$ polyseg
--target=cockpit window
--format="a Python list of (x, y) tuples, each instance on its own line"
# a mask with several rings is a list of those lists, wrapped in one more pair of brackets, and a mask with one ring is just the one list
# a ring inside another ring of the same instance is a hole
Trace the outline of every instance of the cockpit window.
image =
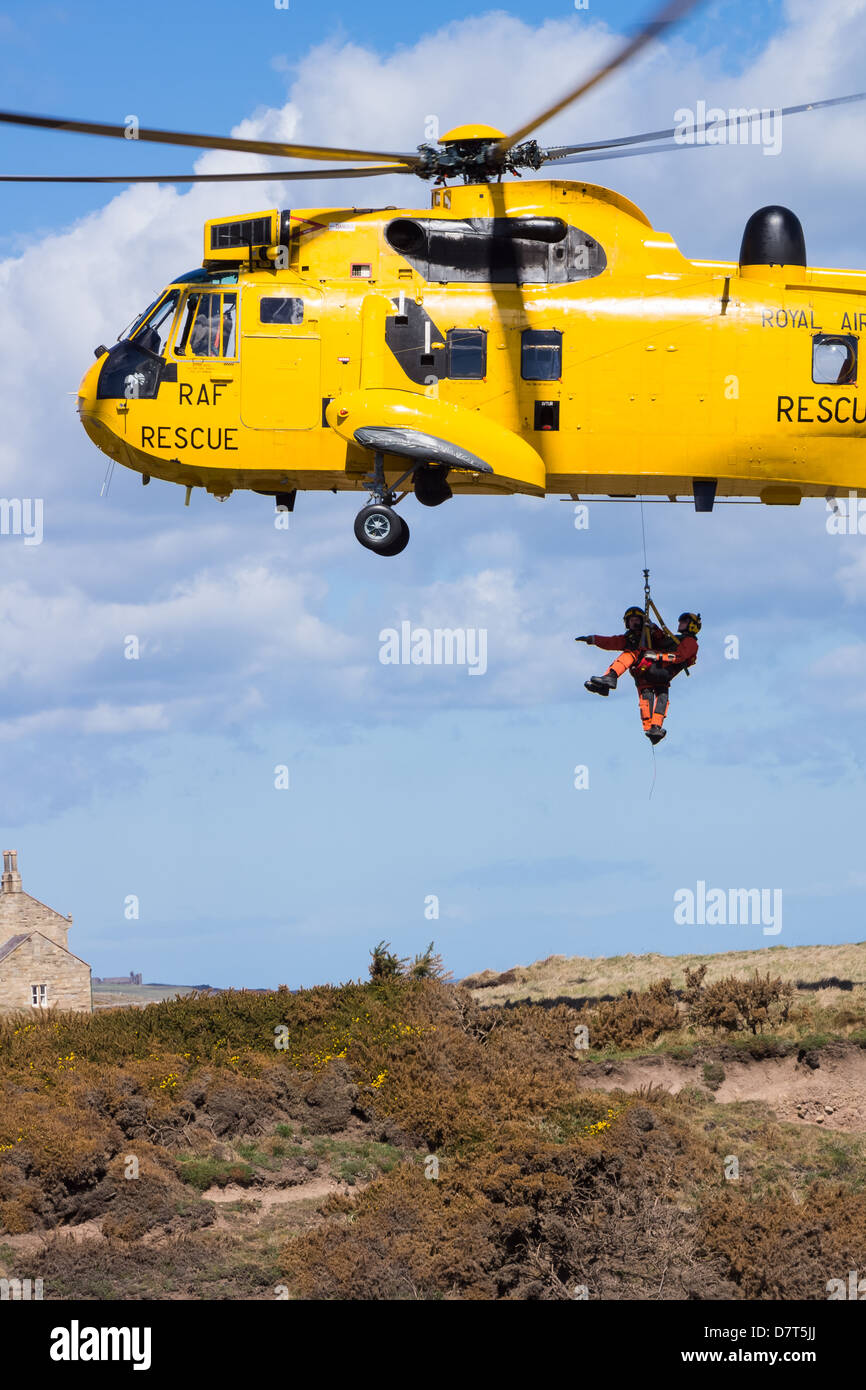
[[(237, 284), (238, 276), (237, 271), (214, 271), (201, 268), (197, 268), (173, 278), (171, 287), (190, 284), (198, 284), (214, 286)], [(130, 339), (144, 323), (154, 309), (163, 300), (163, 295), (159, 295), (142, 313), (138, 313), (118, 337), (119, 342)], [(172, 288), (176, 303), (177, 291)]]
[(129, 339), (147, 318), (160, 300), (155, 300), (141, 313), (137, 314), (119, 335), (117, 341), (121, 342)]
[(175, 344), (175, 355), (186, 355), (190, 332), (201, 298), (201, 294), (190, 294), (186, 300), (185, 309)]
[(852, 335), (840, 335), (818, 334), (813, 337), (812, 370), (812, 380), (818, 384), (830, 384), (847, 385), (856, 384), (857, 374), (857, 338)]
[(188, 296), (175, 344), (175, 354), (180, 356), (233, 358), (235, 354), (236, 334), (236, 294), (232, 292), (223, 294), (215, 291), (194, 292)]
[(137, 327), (133, 328), (130, 337), (138, 347), (162, 357), (165, 348), (179, 297), (180, 292), (176, 289), (170, 291), (157, 302), (153, 309), (147, 312)]

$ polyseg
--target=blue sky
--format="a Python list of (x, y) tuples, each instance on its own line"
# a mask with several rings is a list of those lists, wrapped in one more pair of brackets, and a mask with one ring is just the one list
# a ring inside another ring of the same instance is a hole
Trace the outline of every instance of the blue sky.
[[(270, 183), (260, 194), (247, 189), (4, 189), (0, 284), (4, 298), (0, 495), (45, 498), (45, 543), (0, 536), (0, 826), (4, 847), (18, 848), (26, 889), (76, 918), (70, 945), (102, 974), (141, 969), (146, 979), (243, 985), (304, 984), (364, 975), (371, 945), (386, 936), (406, 955), (435, 940), (455, 974), (558, 955), (719, 949), (862, 939), (866, 536), (829, 536), (823, 502), (795, 509), (646, 507), (646, 525), (657, 599), (669, 620), (685, 606), (705, 615), (699, 669), (673, 686), (669, 737), (654, 758), (640, 731), (631, 684), (604, 702), (582, 690), (599, 655), (572, 643), (577, 632), (617, 630), (624, 606), (641, 600), (641, 520), (634, 505), (591, 504), (589, 529), (575, 530), (572, 505), (557, 499), (465, 499), (433, 512), (409, 503), (412, 543), (394, 562), (366, 554), (352, 538), (353, 497), (302, 494), (288, 533), (274, 530), (267, 499), (237, 494), (222, 506), (119, 471), (100, 499), (105, 462), (79, 429), (73, 396), (96, 342), (109, 340), (175, 273), (198, 262), (203, 219), (253, 206), (315, 206), (333, 196), (320, 183), (302, 195)], [(291, 8), (184, 7), (6, 6), (0, 21), (3, 104), (10, 108), (228, 133), (242, 123), (263, 135), (416, 146), (427, 114), (516, 124), (591, 65), (646, 8), (630, 4), (485, 8), (321, 5), (292, 0)], [(783, 104), (859, 91), (866, 38), (866, 0), (707, 6), (677, 34), (545, 131), (551, 142), (666, 126), (679, 106)], [(861, 112), (809, 115), (787, 125), (781, 155), (726, 148), (593, 165), (590, 176), (629, 195), (692, 256), (735, 256), (745, 219), (760, 204), (782, 201), (800, 213), (813, 263), (862, 266), (866, 204)], [(407, 619), (416, 625), (487, 628), (489, 671), (382, 666), (378, 633)], [(782, 888), (783, 934), (765, 939), (759, 926), (675, 926), (672, 895), (702, 879), (710, 886)], [(1, 131), (0, 162), (8, 172), (115, 171), (127, 150), (90, 139)], [(142, 170), (190, 169), (187, 152), (138, 149)], [(375, 197), (424, 207), (428, 191), (406, 182)], [(123, 638), (140, 635), (142, 659), (124, 661)], [(289, 789), (274, 788), (274, 767), (289, 766)], [(589, 788), (574, 789), (575, 765), (589, 767)], [(128, 895), (140, 898), (139, 920), (123, 918)], [(724, 659), (727, 636), (739, 637), (739, 660)], [(439, 920), (424, 917), (429, 895), (439, 897)], [(228, 167), (209, 154), (198, 169)]]

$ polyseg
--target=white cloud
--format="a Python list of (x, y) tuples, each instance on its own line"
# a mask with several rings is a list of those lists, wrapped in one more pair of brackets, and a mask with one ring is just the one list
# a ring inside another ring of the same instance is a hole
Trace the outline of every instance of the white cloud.
[(53, 709), (0, 722), (0, 739), (18, 739), (48, 734), (69, 733), (123, 734), (134, 732), (167, 731), (170, 727), (167, 709), (163, 704), (115, 706), (103, 701), (88, 709)]

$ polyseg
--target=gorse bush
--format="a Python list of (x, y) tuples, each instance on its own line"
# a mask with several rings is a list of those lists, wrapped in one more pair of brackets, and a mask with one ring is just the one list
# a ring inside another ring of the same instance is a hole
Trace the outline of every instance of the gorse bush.
[(409, 964), (408, 958), (402, 958), (390, 951), (390, 943), (382, 940), (371, 951), (371, 962), (369, 968), (370, 979), (376, 981), (395, 978), (404, 974)]
[(701, 967), (700, 979), (691, 982), (691, 996), (689, 1002), (689, 1020), (700, 1026), (730, 1032), (747, 1029), (756, 1034), (769, 1024), (776, 1024), (787, 1020), (794, 991), (793, 985), (778, 978), (772, 980), (769, 973), (762, 977), (758, 971), (752, 979), (740, 979), (732, 975), (707, 985), (702, 984), (705, 967)]
[(756, 1035), (765, 1028), (787, 1021), (794, 994), (793, 984), (756, 972), (751, 980), (732, 976), (705, 985), (706, 964), (694, 969), (686, 967), (681, 1006), (668, 978), (657, 981), (644, 991), (628, 991), (612, 1001), (606, 1001), (584, 1011), (592, 1048), (601, 1049), (612, 1047), (623, 1049), (645, 1045), (684, 1026), (728, 1033), (747, 1030)]
[(389, 942), (381, 940), (370, 953), (372, 959), (369, 968), (370, 979), (376, 982), (406, 976), (413, 979), (450, 979), (450, 972), (446, 972), (441, 955), (434, 952), (434, 944), (432, 940), (424, 952), (416, 955), (411, 962), (391, 951)]
[(588, 1012), (591, 1047), (600, 1049), (611, 1046), (624, 1047), (653, 1041), (666, 1032), (676, 1028), (678, 1020), (677, 1000), (668, 978), (652, 983), (648, 990), (637, 992), (629, 991), (613, 1001), (603, 1002)]
[(415, 956), (406, 973), (413, 979), (450, 979), (451, 975), (445, 969), (441, 955), (434, 952), (434, 943), (432, 940), (424, 952)]

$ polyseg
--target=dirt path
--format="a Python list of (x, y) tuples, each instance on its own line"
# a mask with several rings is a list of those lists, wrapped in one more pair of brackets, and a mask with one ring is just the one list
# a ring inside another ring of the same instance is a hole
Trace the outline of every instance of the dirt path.
[[(793, 1057), (723, 1061), (725, 1079), (713, 1094), (719, 1103), (749, 1100), (765, 1101), (780, 1119), (798, 1123), (819, 1124), (826, 1128), (852, 1132), (866, 1131), (866, 1050), (856, 1049), (835, 1054), (826, 1048), (809, 1056), (820, 1063), (816, 1068)], [(632, 1092), (652, 1084), (675, 1094), (688, 1085), (707, 1089), (702, 1062), (681, 1062), (661, 1056), (636, 1059), (630, 1062), (583, 1063), (580, 1074), (587, 1084), (605, 1092), (620, 1088)]]
[(76, 1225), (68, 1225), (40, 1231), (14, 1235), (12, 1234), (0, 1236), (0, 1244), (25, 1253), (30, 1253), (39, 1249), (47, 1241), (58, 1235), (66, 1237), (78, 1244), (91, 1240), (102, 1238), (102, 1218), (95, 1218)]
[(280, 1205), (308, 1200), (319, 1200), (336, 1191), (349, 1196), (357, 1190), (336, 1179), (321, 1177), (297, 1185), (282, 1187), (243, 1187), (237, 1184), (228, 1184), (224, 1187), (213, 1186), (202, 1193), (203, 1198), (218, 1204), (238, 1202), (258, 1203), (260, 1210), (265, 1211)]
[[(315, 1177), (306, 1182), (290, 1186), (243, 1187), (237, 1184), (229, 1184), (224, 1187), (213, 1186), (202, 1193), (202, 1197), (219, 1207), (238, 1202), (244, 1204), (240, 1212), (232, 1214), (252, 1226), (258, 1225), (273, 1210), (282, 1206), (320, 1200), (336, 1192), (352, 1197), (365, 1183), (350, 1187), (344, 1182), (330, 1177)], [(38, 1251), (43, 1244), (58, 1237), (71, 1240), (77, 1244), (103, 1239), (102, 1218), (97, 1218), (73, 1225), (66, 1225), (41, 1231), (0, 1237), (0, 1243), (17, 1252), (28, 1254)], [(145, 1232), (141, 1239), (141, 1244), (161, 1244), (173, 1238), (160, 1229)], [(229, 1222), (223, 1212), (218, 1211), (212, 1230), (235, 1224)]]

